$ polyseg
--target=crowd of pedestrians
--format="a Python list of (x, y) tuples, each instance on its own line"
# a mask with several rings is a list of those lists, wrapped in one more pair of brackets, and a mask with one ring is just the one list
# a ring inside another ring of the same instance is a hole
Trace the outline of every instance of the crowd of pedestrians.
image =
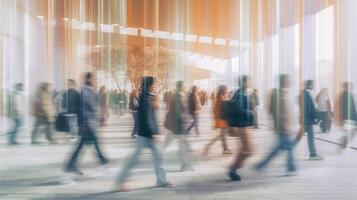
[[(53, 134), (53, 126), (59, 131), (67, 132), (71, 139), (78, 140), (74, 150), (63, 168), (65, 172), (83, 175), (78, 165), (78, 159), (84, 146), (94, 146), (98, 160), (100, 165), (107, 165), (111, 160), (103, 153), (97, 131), (99, 127), (108, 126), (107, 121), (111, 114), (122, 116), (130, 112), (134, 121), (131, 137), (136, 138), (137, 143), (134, 151), (126, 160), (117, 179), (117, 186), (119, 191), (128, 191), (126, 183), (131, 170), (136, 164), (143, 150), (147, 148), (151, 150), (158, 187), (174, 187), (166, 178), (166, 174), (163, 164), (163, 152), (159, 145), (163, 143), (166, 149), (174, 140), (178, 141), (179, 156), (181, 171), (195, 171), (191, 145), (188, 137), (194, 133), (198, 137), (200, 136), (199, 121), (202, 108), (212, 102), (212, 113), (216, 135), (204, 146), (203, 153), (207, 157), (212, 144), (220, 140), (222, 144), (222, 155), (234, 154), (227, 142), (228, 136), (237, 138), (237, 150), (235, 154), (233, 163), (228, 167), (227, 175), (231, 181), (241, 181), (241, 169), (254, 152), (254, 138), (252, 132), (259, 127), (258, 115), (260, 102), (258, 90), (251, 88), (251, 82), (249, 76), (243, 75), (239, 78), (237, 91), (230, 91), (226, 85), (219, 86), (216, 91), (209, 93), (193, 85), (188, 92), (184, 81), (177, 81), (176, 88), (163, 94), (163, 101), (166, 105), (166, 112), (164, 126), (168, 131), (165, 140), (160, 129), (157, 114), (159, 106), (159, 99), (157, 82), (154, 77), (143, 77), (141, 87), (133, 90), (130, 94), (125, 90), (109, 90), (103, 85), (96, 91), (96, 76), (89, 72), (85, 74), (82, 88), (78, 91), (76, 81), (68, 79), (66, 91), (52, 92), (49, 83), (40, 83), (32, 100), (32, 114), (34, 118), (34, 125), (31, 134), (31, 144), (38, 144), (38, 139), (43, 132), (49, 143), (57, 143)], [(340, 113), (334, 113), (327, 88), (322, 88), (316, 97), (311, 94), (315, 86), (314, 81), (310, 80), (305, 81), (305, 87), (300, 93), (298, 100), (300, 111), (300, 128), (297, 132), (292, 128), (294, 115), (294, 97), (291, 91), (291, 81), (288, 74), (280, 74), (277, 88), (272, 89), (269, 97), (268, 112), (271, 116), (276, 134), (276, 143), (264, 159), (257, 163), (254, 168), (258, 171), (262, 171), (277, 154), (282, 151), (287, 151), (286, 171), (288, 175), (294, 175), (298, 169), (294, 156), (294, 149), (306, 132), (310, 160), (323, 160), (315, 143), (314, 126), (319, 125), (323, 133), (331, 131), (333, 117), (337, 118), (340, 125), (348, 131), (340, 140), (343, 148), (347, 148), (356, 132), (357, 111), (355, 105), (352, 83), (347, 82), (343, 84), (343, 90), (337, 99), (337, 106)], [(8, 116), (13, 122), (13, 126), (8, 133), (8, 142), (12, 145), (18, 144), (18, 134), (24, 123), (23, 85), (19, 83), (9, 95)]]

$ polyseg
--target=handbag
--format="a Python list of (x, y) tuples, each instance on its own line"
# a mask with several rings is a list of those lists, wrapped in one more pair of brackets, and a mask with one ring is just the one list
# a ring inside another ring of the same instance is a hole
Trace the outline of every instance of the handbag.
[(55, 127), (58, 132), (69, 132), (70, 130), (69, 122), (66, 116), (65, 117), (65, 113), (59, 113), (61, 114), (57, 115), (55, 123)]

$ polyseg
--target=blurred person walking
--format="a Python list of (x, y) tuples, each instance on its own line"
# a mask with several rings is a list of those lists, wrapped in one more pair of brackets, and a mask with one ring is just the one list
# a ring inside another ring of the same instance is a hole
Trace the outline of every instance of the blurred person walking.
[(125, 99), (124, 106), (124, 113), (127, 114), (129, 109), (129, 105), (128, 107), (130, 99), (130, 98), (129, 94), (127, 90), (124, 90), (124, 95)]
[(105, 165), (110, 162), (103, 154), (100, 148), (99, 141), (96, 134), (100, 121), (97, 110), (98, 103), (97, 102), (97, 97), (96, 93), (94, 89), (95, 85), (95, 78), (93, 73), (89, 72), (85, 74), (85, 82), (80, 95), (79, 120), (79, 129), (81, 138), (71, 157), (65, 167), (65, 172), (75, 173), (81, 175), (83, 174), (78, 167), (77, 164), (78, 157), (84, 145), (94, 145), (97, 155), (97, 157), (101, 165)]
[(349, 144), (355, 136), (357, 132), (357, 112), (355, 99), (353, 91), (354, 88), (353, 83), (349, 82), (344, 82), (343, 85), (343, 90), (339, 96), (338, 101), (339, 111), (340, 113), (338, 119), (339, 125), (343, 127), (346, 131), (345, 135), (341, 137), (340, 142), (342, 150), (347, 148)]
[(119, 93), (117, 89), (115, 89), (113, 95), (113, 108), (115, 115), (120, 115), (120, 111), (119, 98)]
[(253, 126), (254, 122), (254, 118), (253, 109), (251, 103), (251, 96), (249, 92), (250, 82), (250, 78), (246, 75), (242, 75), (239, 79), (239, 87), (240, 87), (234, 95), (231, 101), (233, 102), (233, 108), (231, 109), (233, 112), (228, 119), (229, 126), (236, 128), (232, 130), (238, 131), (240, 139), (239, 142), (240, 149), (239, 150), (235, 160), (231, 166), (228, 175), (232, 181), (240, 181), (241, 179), (240, 175), (237, 173), (237, 169), (242, 168), (245, 161), (252, 155), (253, 151), (252, 137), (250, 132), (247, 128)]
[(198, 94), (198, 90), (197, 86), (193, 86), (189, 95), (188, 101), (188, 105), (189, 113), (193, 120), (191, 124), (189, 126), (186, 131), (188, 133), (190, 132), (192, 128), (195, 128), (196, 132), (196, 136), (199, 136), (199, 129), (198, 124), (199, 124), (198, 120), (200, 109), (201, 111), (201, 106), (200, 99)]
[(179, 154), (181, 165), (181, 171), (188, 171), (193, 170), (190, 159), (189, 150), (189, 144), (187, 139), (188, 133), (185, 128), (186, 124), (187, 112), (187, 107), (185, 104), (185, 89), (183, 81), (177, 81), (176, 86), (176, 93), (175, 93), (165, 120), (165, 127), (170, 131), (167, 136), (165, 142), (166, 149), (174, 139), (179, 139)]
[(332, 112), (332, 108), (330, 98), (328, 94), (328, 89), (326, 88), (322, 88), (320, 92), (318, 94), (316, 98), (317, 108), (320, 127), (323, 133), (330, 132), (332, 123), (332, 121), (331, 119), (333, 114)]
[(208, 154), (210, 148), (216, 141), (221, 140), (222, 144), (223, 152), (223, 154), (229, 155), (227, 154), (232, 154), (232, 152), (228, 147), (226, 137), (227, 134), (229, 129), (228, 124), (226, 120), (222, 118), (222, 105), (224, 100), (225, 102), (228, 98), (227, 99), (228, 90), (227, 86), (223, 85), (222, 85), (218, 87), (218, 91), (217, 93), (216, 100), (214, 100), (213, 110), (213, 114), (215, 122), (215, 128), (219, 130), (219, 135), (215, 136), (205, 147), (204, 151), (204, 155)]
[(296, 167), (293, 153), (294, 147), (294, 139), (292, 135), (291, 125), (292, 121), (291, 117), (293, 116), (292, 110), (293, 104), (291, 104), (290, 91), (290, 77), (286, 74), (281, 74), (279, 77), (279, 88), (273, 90), (271, 96), (269, 113), (273, 116), (274, 126), (277, 138), (275, 147), (273, 147), (272, 151), (268, 154), (266, 158), (261, 161), (260, 163), (255, 166), (255, 169), (259, 171), (266, 167), (270, 161), (278, 155), (281, 151), (286, 150), (287, 152), (287, 160), (286, 164), (287, 170), (287, 175), (293, 175), (296, 170)]
[(125, 114), (126, 98), (124, 91), (125, 90), (120, 90), (118, 96), (119, 113), (120, 116), (123, 116)]
[(155, 172), (157, 180), (156, 185), (158, 187), (173, 187), (173, 184), (169, 183), (166, 179), (166, 173), (163, 167), (163, 160), (162, 155), (159, 149), (158, 144), (160, 141), (159, 129), (156, 117), (156, 113), (158, 108), (157, 91), (156, 80), (152, 77), (143, 77), (141, 85), (141, 91), (139, 99), (138, 116), (138, 127), (139, 129), (137, 139), (137, 144), (136, 148), (133, 153), (129, 157), (121, 171), (118, 178), (117, 182), (119, 191), (124, 192), (128, 191), (126, 184), (127, 179), (130, 171), (136, 164), (143, 149), (148, 148), (150, 149), (153, 157)]
[(307, 137), (308, 145), (310, 156), (309, 160), (323, 160), (323, 157), (317, 154), (316, 146), (315, 145), (314, 131), (313, 127), (315, 123), (316, 125), (317, 119), (317, 111), (315, 105), (314, 100), (311, 93), (314, 88), (314, 81), (310, 80), (306, 80), (308, 81), (305, 81), (305, 88), (301, 93), (299, 98), (300, 104), (300, 119), (301, 129), (299, 134), (297, 138), (297, 142), (302, 138), (305, 132), (307, 133)]
[(254, 89), (252, 94), (251, 97), (252, 105), (254, 116), (254, 127), (258, 129), (259, 128), (258, 121), (258, 108), (260, 104), (259, 100), (259, 96), (258, 91), (257, 89)]
[(107, 90), (105, 86), (101, 86), (101, 87), (98, 94), (99, 98), (99, 104), (100, 122), (100, 126), (102, 126), (102, 127), (107, 125), (106, 123), (109, 116), (108, 105), (109, 107), (109, 96)]
[(37, 137), (39, 131), (41, 127), (44, 127), (46, 135), (47, 140), (51, 143), (54, 143), (53, 136), (53, 132), (52, 128), (54, 118), (54, 114), (51, 94), (50, 88), (50, 84), (44, 82), (39, 84), (39, 86), (36, 93), (35, 94), (33, 103), (32, 108), (33, 106), (33, 115), (35, 119), (34, 127), (31, 134), (31, 143), (34, 144), (38, 144)]
[(12, 121), (13, 122), (13, 126), (9, 132), (7, 134), (8, 138), (8, 142), (10, 145), (14, 145), (18, 144), (17, 139), (18, 133), (23, 124), (25, 108), (23, 90), (23, 84), (21, 83), (16, 83), (13, 91), (10, 91), (10, 93), (8, 97), (8, 104), (7, 108), (8, 108), (7, 112), (8, 116)]
[(215, 91), (212, 91), (210, 95), (210, 97), (212, 104), (212, 108), (215, 104), (216, 96), (217, 96)]
[(136, 137), (138, 133), (138, 115), (139, 101), (139, 97), (138, 90), (136, 90), (134, 89), (131, 94), (130, 97), (129, 106), (129, 110), (130, 108), (133, 118), (134, 122), (134, 126), (131, 135), (132, 138)]
[(67, 84), (68, 89), (67, 90), (63, 95), (62, 103), (62, 107), (64, 111), (67, 122), (68, 120), (69, 130), (70, 135), (71, 133), (72, 139), (78, 137), (78, 118), (80, 102), (80, 95), (76, 88), (76, 84), (75, 80), (71, 79), (68, 79)]

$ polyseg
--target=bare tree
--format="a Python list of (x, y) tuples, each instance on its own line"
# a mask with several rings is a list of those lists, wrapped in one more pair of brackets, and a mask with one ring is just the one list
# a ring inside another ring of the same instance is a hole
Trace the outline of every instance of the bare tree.
[(96, 48), (90, 54), (86, 55), (85, 59), (88, 64), (94, 67), (98, 70), (103, 70), (109, 72), (116, 83), (118, 88), (120, 88), (120, 74), (121, 72), (125, 74), (125, 79), (129, 81), (132, 88), (138, 89), (140, 85), (140, 82), (143, 76), (155, 76), (159, 82), (160, 87), (160, 91), (167, 87), (168, 79), (171, 79), (172, 70), (175, 63), (175, 56), (174, 52), (162, 48), (156, 49), (149, 47), (144, 48), (144, 47), (131, 45), (131, 46)]

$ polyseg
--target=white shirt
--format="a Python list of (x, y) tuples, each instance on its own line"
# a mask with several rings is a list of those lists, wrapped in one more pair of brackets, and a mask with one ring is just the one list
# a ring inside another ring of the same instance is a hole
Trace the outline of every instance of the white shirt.
[(322, 112), (326, 112), (330, 111), (329, 97), (326, 95), (321, 95), (318, 100), (317, 105), (317, 110), (321, 111)]

